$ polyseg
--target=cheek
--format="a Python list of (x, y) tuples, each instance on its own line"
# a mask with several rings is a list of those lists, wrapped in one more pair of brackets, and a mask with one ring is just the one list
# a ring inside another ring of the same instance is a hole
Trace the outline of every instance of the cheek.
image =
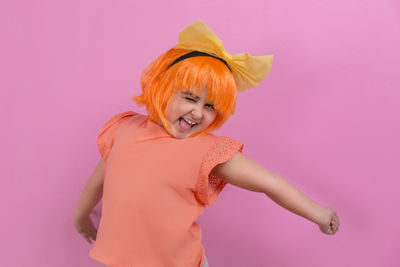
[(180, 101), (176, 101), (172, 103), (171, 104), (169, 110), (170, 111), (170, 115), (171, 119), (178, 119), (175, 117), (180, 117), (187, 107), (185, 107), (184, 103), (178, 102)]
[(213, 121), (214, 121), (216, 117), (216, 113), (214, 112), (209, 112), (207, 115), (207, 120), (210, 125)]

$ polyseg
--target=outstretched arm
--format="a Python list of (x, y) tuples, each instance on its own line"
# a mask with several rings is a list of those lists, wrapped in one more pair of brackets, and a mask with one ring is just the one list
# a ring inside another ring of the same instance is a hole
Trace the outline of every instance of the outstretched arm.
[(334, 210), (320, 205), (309, 198), (287, 181), (279, 176), (271, 173), (267, 171), (262, 167), (239, 152), (237, 152), (230, 160), (214, 167), (211, 173), (219, 177), (225, 181), (231, 184), (251, 191), (264, 193), (275, 202), (286, 209), (315, 223), (319, 226), (321, 231), (327, 234), (333, 234), (339, 229), (339, 219)]

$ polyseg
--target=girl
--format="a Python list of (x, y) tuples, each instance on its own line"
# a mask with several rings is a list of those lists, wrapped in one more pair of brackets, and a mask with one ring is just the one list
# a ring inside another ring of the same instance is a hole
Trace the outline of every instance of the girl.
[[(145, 105), (148, 115), (130, 111), (117, 114), (107, 121), (97, 137), (97, 142), (101, 158), (83, 191), (74, 215), (74, 227), (89, 242), (97, 240), (89, 254), (92, 258), (109, 266), (120, 267), (165, 267), (208, 266), (201, 240), (201, 228), (195, 221), (203, 212), (206, 205), (211, 205), (227, 183), (256, 192), (261, 192), (283, 207), (317, 224), (323, 233), (334, 235), (339, 228), (339, 219), (334, 210), (320, 205), (310, 199), (278, 175), (269, 172), (242, 154), (243, 143), (225, 136), (215, 136), (211, 132), (223, 125), (234, 112), (237, 92), (254, 87), (266, 77), (272, 62), (272, 56), (253, 57), (246, 53), (231, 55), (225, 51), (221, 40), (200, 19), (180, 32), (178, 45), (163, 54), (146, 68), (141, 78), (142, 95), (131, 97), (138, 104)], [(89, 213), (102, 197), (102, 218), (97, 229), (93, 226)]]

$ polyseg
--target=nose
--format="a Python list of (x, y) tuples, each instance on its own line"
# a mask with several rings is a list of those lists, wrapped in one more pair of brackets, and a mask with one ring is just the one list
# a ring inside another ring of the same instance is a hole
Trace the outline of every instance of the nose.
[(197, 105), (193, 108), (192, 113), (193, 119), (197, 119), (195, 120), (200, 121), (202, 119), (203, 115), (203, 110), (201, 105)]

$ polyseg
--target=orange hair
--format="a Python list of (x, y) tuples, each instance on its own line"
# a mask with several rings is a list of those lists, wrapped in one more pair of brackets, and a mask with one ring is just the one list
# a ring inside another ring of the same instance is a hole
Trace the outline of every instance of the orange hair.
[(165, 116), (167, 113), (171, 98), (177, 89), (181, 89), (184, 92), (190, 91), (195, 96), (199, 95), (204, 88), (208, 88), (207, 93), (206, 101), (214, 103), (214, 107), (217, 115), (212, 124), (206, 129), (201, 132), (190, 135), (195, 136), (202, 134), (209, 133), (222, 126), (235, 111), (237, 91), (234, 78), (227, 66), (217, 59), (206, 56), (191, 57), (183, 60), (166, 69), (174, 60), (187, 53), (194, 50), (177, 49), (173, 48), (164, 53), (145, 68), (140, 79), (142, 95), (130, 97), (140, 106), (145, 105), (150, 120), (156, 123), (161, 120), (164, 126), (170, 129)]

